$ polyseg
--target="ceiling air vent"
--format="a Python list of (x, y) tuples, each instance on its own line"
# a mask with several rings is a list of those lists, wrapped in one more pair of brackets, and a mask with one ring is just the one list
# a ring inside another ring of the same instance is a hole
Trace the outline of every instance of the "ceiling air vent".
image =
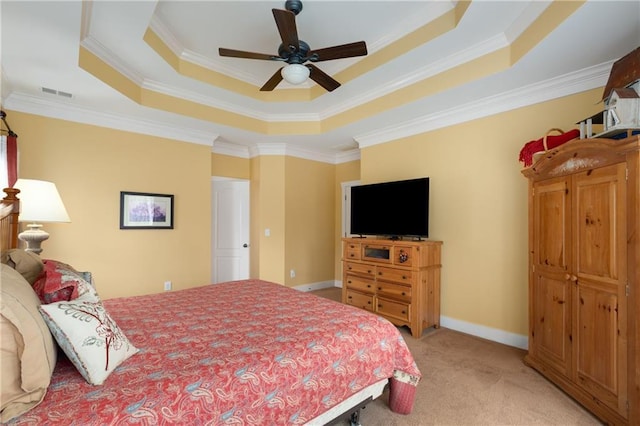
[(44, 94), (45, 93), (59, 96), (67, 98), (72, 98), (73, 96), (71, 93), (60, 91), (54, 89), (43, 87), (41, 88)]

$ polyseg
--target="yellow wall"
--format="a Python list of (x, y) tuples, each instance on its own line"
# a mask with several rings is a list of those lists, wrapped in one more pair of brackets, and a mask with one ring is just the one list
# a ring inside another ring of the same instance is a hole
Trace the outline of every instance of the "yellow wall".
[(426, 176), (431, 177), (430, 212), (430, 238), (443, 241), (442, 296), (441, 300), (442, 316), (523, 335), (527, 334), (527, 183), (520, 171), (519, 152), (524, 143), (543, 136), (550, 127), (559, 127), (567, 130), (576, 127), (575, 123), (597, 112), (602, 91), (598, 89), (575, 95), (384, 144), (368, 147), (361, 151), (361, 176), (363, 183)]
[(250, 179), (251, 174), (250, 165), (250, 161), (247, 159), (227, 155), (212, 153), (211, 156), (211, 176), (217, 176), (241, 179)]
[[(210, 283), (210, 147), (10, 111), (11, 127), (19, 136), (19, 177), (54, 181), (57, 186), (71, 219), (71, 224), (45, 224), (51, 236), (43, 245), (42, 257), (61, 260), (81, 270), (88, 270), (93, 273), (99, 293), (104, 298), (162, 292), (164, 280), (172, 280), (174, 290)], [(119, 203), (120, 191), (128, 191), (171, 194), (175, 195), (174, 230), (119, 230)]]
[[(250, 179), (251, 251), (250, 275), (254, 278), (260, 278), (290, 286), (294, 286), (335, 280), (335, 238), (336, 193), (334, 189), (336, 166), (330, 164), (288, 156), (264, 156), (251, 159), (242, 159), (213, 153), (212, 158), (212, 175), (234, 178), (246, 178)], [(290, 269), (296, 270), (295, 278), (290, 276)], [(265, 236), (265, 229), (269, 229), (270, 236)]]
[[(335, 190), (334, 185), (335, 165), (293, 157), (286, 157), (285, 186), (286, 203), (285, 216), (286, 235), (285, 244), (285, 285), (292, 286), (334, 280), (334, 238)], [(290, 277), (291, 269), (295, 270), (295, 278)]]
[[(252, 159), (252, 172), (257, 171), (257, 175), (251, 175), (251, 192), (254, 196), (256, 202), (252, 204), (251, 209), (258, 209), (255, 215), (252, 211), (251, 218), (256, 221), (257, 236), (252, 235), (252, 241), (258, 241), (259, 247), (258, 254), (252, 249), (251, 256), (257, 255), (258, 269), (258, 278), (283, 284), (285, 280), (285, 165), (285, 156), (263, 156)], [(268, 228), (270, 235), (264, 235)]]
[[(210, 147), (19, 113), (10, 111), (11, 126), (20, 136), (20, 177), (50, 180), (57, 184), (72, 219), (72, 224), (46, 224), (52, 238), (44, 243), (44, 258), (55, 258), (94, 273), (100, 293), (107, 297), (159, 292), (165, 280), (172, 280), (176, 289), (210, 282), (210, 192), (212, 175), (251, 179), (251, 276), (292, 286), (340, 279), (341, 182), (357, 180), (369, 182), (431, 176), (431, 238), (443, 241), (442, 313), (445, 317), (523, 335), (527, 333), (527, 240), (527, 182), (521, 175), (517, 154), (526, 141), (539, 138), (551, 127), (574, 128), (574, 123), (600, 110), (601, 88), (595, 90), (363, 149), (360, 160), (334, 166), (287, 156), (265, 156), (247, 159), (211, 154)], [(176, 195), (175, 230), (119, 230), (119, 191), (172, 193)], [(289, 269), (296, 269), (296, 278), (289, 278)], [(272, 235), (263, 235), (267, 227)]]

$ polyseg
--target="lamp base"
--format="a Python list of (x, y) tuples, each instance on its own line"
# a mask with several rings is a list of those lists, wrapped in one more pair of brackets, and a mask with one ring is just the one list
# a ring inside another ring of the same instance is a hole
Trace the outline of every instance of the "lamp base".
[(43, 250), (41, 247), (41, 243), (49, 238), (49, 233), (41, 229), (43, 225), (37, 224), (27, 224), (28, 229), (19, 234), (18, 237), (21, 241), (24, 241), (27, 245), (26, 251), (35, 252), (33, 253), (40, 254)]

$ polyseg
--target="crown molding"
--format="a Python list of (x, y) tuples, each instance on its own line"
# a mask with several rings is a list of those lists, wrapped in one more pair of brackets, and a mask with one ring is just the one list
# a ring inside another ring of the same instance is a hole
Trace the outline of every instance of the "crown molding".
[[(274, 155), (294, 157), (309, 160), (332, 164), (336, 164), (351, 161), (354, 155), (352, 152), (350, 156), (316, 151), (304, 149), (299, 147), (284, 143), (257, 143), (249, 149), (250, 158)], [(359, 160), (359, 150), (356, 149), (358, 158)]]
[(218, 140), (213, 142), (212, 153), (242, 158), (249, 159), (250, 157), (250, 147)]
[(605, 63), (538, 83), (526, 86), (457, 107), (431, 114), (359, 135), (354, 137), (360, 148), (371, 146), (423, 133), (511, 110), (590, 90), (605, 85), (614, 60)]
[(140, 86), (144, 83), (144, 78), (139, 74), (128, 67), (114, 54), (110, 50), (91, 35), (87, 35), (81, 42), (80, 45), (113, 68), (115, 70), (136, 84)]
[(11, 110), (53, 118), (126, 131), (210, 146), (219, 135), (212, 132), (201, 131), (180, 126), (172, 126), (162, 122), (110, 113), (86, 107), (82, 107), (59, 100), (54, 101), (27, 94), (14, 92), (5, 99), (4, 104), (6, 108)]
[(355, 96), (346, 101), (331, 108), (328, 108), (319, 113), (320, 119), (325, 119), (357, 107), (411, 85), (439, 74), (505, 47), (509, 45), (504, 34), (500, 34), (459, 51), (444, 58), (407, 73), (395, 79), (389, 80), (386, 84), (380, 85), (359, 96)]

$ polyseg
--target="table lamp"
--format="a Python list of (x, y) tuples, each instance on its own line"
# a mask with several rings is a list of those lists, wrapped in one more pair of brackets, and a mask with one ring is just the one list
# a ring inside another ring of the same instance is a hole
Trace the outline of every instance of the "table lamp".
[(42, 253), (41, 243), (49, 238), (49, 234), (42, 229), (42, 225), (36, 222), (70, 222), (70, 219), (56, 187), (54, 183), (46, 181), (27, 179), (18, 179), (13, 187), (20, 190), (18, 197), (20, 200), (20, 209), (19, 222), (30, 222), (27, 226), (28, 229), (19, 234), (18, 238), (27, 244), (26, 251), (30, 251), (38, 254)]

